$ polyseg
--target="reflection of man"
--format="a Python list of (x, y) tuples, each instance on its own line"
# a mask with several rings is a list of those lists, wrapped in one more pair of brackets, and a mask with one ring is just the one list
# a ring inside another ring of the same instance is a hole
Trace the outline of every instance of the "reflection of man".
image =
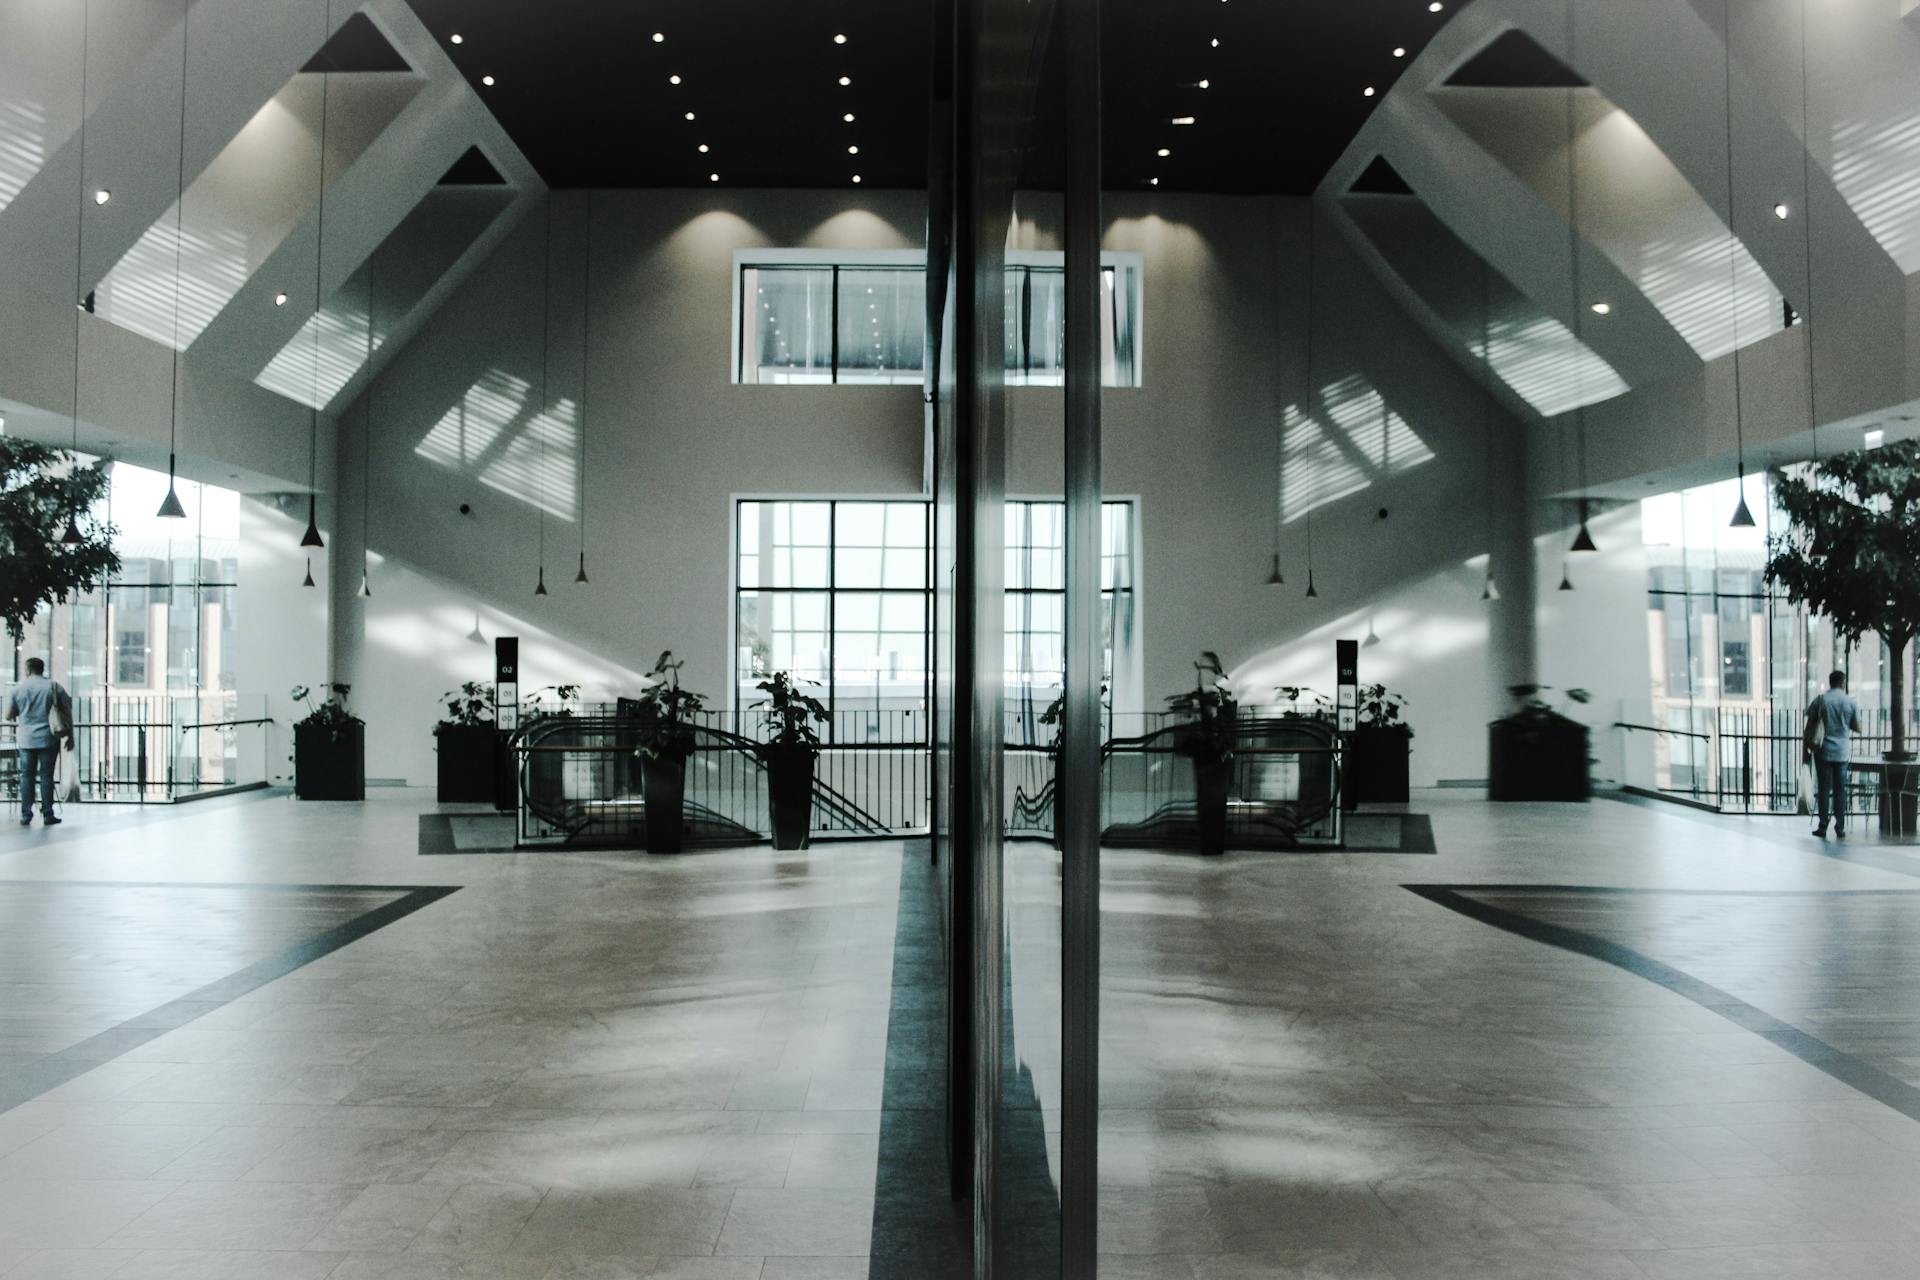
[(1861, 731), (1858, 704), (1846, 693), (1846, 675), (1836, 670), (1829, 676), (1829, 689), (1812, 701), (1807, 712), (1806, 745), (1816, 775), (1817, 815), (1816, 837), (1824, 838), (1831, 813), (1836, 838), (1845, 838), (1851, 734)]
[(13, 687), (8, 701), (7, 720), (18, 722), (17, 739), (22, 817), (21, 826), (31, 826), (35, 787), (39, 788), (44, 826), (58, 825), (61, 821), (54, 813), (54, 763), (62, 741), (55, 737), (49, 721), (56, 706), (64, 719), (62, 738), (70, 748), (72, 744), (72, 709), (70, 697), (62, 687), (46, 677), (44, 660), (36, 657), (26, 659), (26, 677)]

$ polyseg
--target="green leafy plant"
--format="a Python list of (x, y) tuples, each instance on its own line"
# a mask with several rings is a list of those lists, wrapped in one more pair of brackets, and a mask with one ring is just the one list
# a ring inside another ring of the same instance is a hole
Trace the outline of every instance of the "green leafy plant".
[(1169, 710), (1189, 720), (1188, 732), (1184, 737), (1183, 750), (1199, 759), (1222, 763), (1233, 759), (1237, 744), (1236, 728), (1238, 705), (1218, 655), (1211, 651), (1204, 651), (1193, 664), (1196, 671), (1196, 687), (1192, 690), (1166, 698)]
[(1358, 692), (1357, 724), (1361, 729), (1368, 730), (1401, 732), (1410, 737), (1414, 736), (1413, 729), (1403, 720), (1403, 713), (1408, 703), (1404, 696), (1392, 692), (1383, 684), (1377, 683), (1360, 688)]
[(1771, 539), (1765, 575), (1769, 584), (1784, 591), (1788, 600), (1830, 620), (1837, 639), (1850, 647), (1867, 634), (1878, 634), (1888, 647), (1892, 730), (1891, 757), (1905, 759), (1908, 751), (1906, 653), (1920, 630), (1920, 439), (1910, 439), (1867, 451), (1836, 456), (1811, 467), (1772, 473), (1773, 496), (1790, 521), (1786, 532)]
[(705, 710), (705, 696), (681, 688), (678, 675), (685, 662), (674, 660), (671, 651), (663, 651), (649, 675), (655, 681), (642, 691), (638, 699), (641, 725), (636, 752), (647, 760), (684, 759), (693, 753), (695, 746), (692, 718)]
[(1335, 718), (1335, 708), (1333, 702), (1313, 689), (1303, 686), (1280, 686), (1275, 689), (1276, 699), (1285, 706), (1288, 715), (1309, 720), (1330, 721)]
[(478, 682), (465, 682), (457, 690), (444, 693), (440, 698), (447, 709), (445, 716), (436, 727), (436, 734), (440, 728), (491, 726), (494, 722), (492, 686)]
[(777, 672), (755, 686), (769, 696), (761, 705), (763, 725), (768, 731), (770, 745), (816, 747), (820, 739), (813, 727), (814, 722), (827, 723), (829, 717), (824, 705), (817, 699), (803, 691), (803, 686), (818, 687), (817, 681), (795, 680), (788, 672)]
[[(78, 455), (13, 436), (0, 436), (0, 619), (17, 644), (43, 607), (93, 590), (111, 579), (121, 565), (113, 543), (115, 528), (93, 514), (94, 505), (105, 497), (109, 483), (108, 462), (82, 463)], [(61, 540), (70, 519), (81, 540), (71, 543)]]
[[(580, 686), (576, 684), (557, 684), (536, 689), (523, 699), (522, 716), (523, 722), (530, 722), (548, 718), (575, 716), (574, 701), (578, 698)], [(546, 701), (546, 694), (554, 695), (554, 705), (549, 707)]]
[[(1570, 719), (1553, 706), (1542, 694), (1553, 691), (1551, 686), (1536, 684), (1522, 684), (1509, 687), (1508, 693), (1523, 703), (1512, 719), (1537, 719), (1563, 720)], [(1592, 699), (1591, 692), (1581, 688), (1572, 688), (1564, 691), (1564, 696), (1569, 703), (1583, 705), (1590, 703)]]
[[(349, 727), (365, 723), (348, 711), (346, 702), (351, 686), (343, 683), (327, 683), (314, 687), (295, 685), (290, 692), (290, 697), (306, 706), (308, 714), (296, 723), (302, 726), (314, 726), (326, 729), (336, 739)], [(314, 700), (317, 692), (320, 696), (319, 701)]]

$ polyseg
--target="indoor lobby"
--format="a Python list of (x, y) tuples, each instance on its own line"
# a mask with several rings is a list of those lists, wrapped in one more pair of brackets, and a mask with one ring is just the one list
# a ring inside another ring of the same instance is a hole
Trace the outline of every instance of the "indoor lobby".
[(1920, 718), (1920, 5), (1911, 0), (964, 0), (619, 5), (587, 0), (0, 0), (0, 609), (13, 643), (0, 692), (0, 1280), (1920, 1280)]

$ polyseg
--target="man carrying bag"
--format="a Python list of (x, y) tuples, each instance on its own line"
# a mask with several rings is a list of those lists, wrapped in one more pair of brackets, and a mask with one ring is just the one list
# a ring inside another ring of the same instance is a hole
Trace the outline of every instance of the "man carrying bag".
[(61, 745), (73, 747), (73, 719), (71, 698), (61, 686), (46, 677), (44, 660), (37, 657), (26, 659), (26, 677), (16, 684), (8, 698), (7, 719), (18, 723), (17, 736), (22, 826), (31, 826), (35, 793), (38, 789), (44, 826), (60, 825), (61, 819), (54, 815), (54, 764)]

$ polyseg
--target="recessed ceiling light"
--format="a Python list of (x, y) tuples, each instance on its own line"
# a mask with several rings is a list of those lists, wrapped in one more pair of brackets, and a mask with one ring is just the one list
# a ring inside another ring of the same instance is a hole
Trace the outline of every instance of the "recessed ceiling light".
[(1376, 89), (1372, 86), (1367, 86), (1363, 91), (1363, 96), (1370, 98), (1376, 96)]
[(1437, 13), (1441, 12), (1444, 6), (1441, 0), (1432, 0), (1428, 7), (1430, 12)]
[(855, 184), (859, 184), (862, 180), (861, 175), (857, 174), (853, 174), (851, 180)]
[(843, 75), (839, 77), (838, 82), (843, 87), (851, 85), (851, 80), (849, 76)]
[(1202, 79), (1197, 82), (1197, 87), (1204, 90), (1210, 88), (1210, 80), (1206, 79)]
[(1404, 47), (1395, 47), (1392, 54), (1396, 58), (1403, 58), (1407, 56), (1407, 49)]
[(848, 112), (843, 115), (843, 121), (849, 123), (854, 122), (855, 118), (854, 113)]
[(1790, 215), (1791, 209), (1786, 203), (1782, 202), (1775, 205), (1773, 211), (1777, 219), (1786, 220)]
[(655, 43), (663, 43), (665, 39), (664, 33), (660, 32), (654, 32), (652, 35), (652, 41)]
[(450, 37), (450, 42), (455, 45), (459, 45), (464, 43), (464, 36), (458, 33), (453, 33)]
[(690, 122), (695, 120), (696, 117), (694, 112), (690, 111), (685, 113), (685, 120)]
[(1172, 117), (1171, 124), (1177, 126), (1190, 126), (1196, 124), (1196, 118), (1192, 116)]
[(274, 300), (276, 306), (283, 306), (289, 301), (289, 295), (284, 292), (278, 292), (275, 297)]
[(850, 145), (848, 148), (848, 154), (858, 154), (860, 148), (856, 145)]
[(709, 178), (710, 182), (719, 182), (719, 176), (717, 172), (715, 173), (710, 173)]
[(1591, 305), (1591, 310), (1596, 314), (1604, 316), (1610, 314), (1611, 310), (1610, 304), (1605, 302), (1597, 302)]
[(703, 143), (698, 145), (697, 149), (700, 153), (704, 154), (709, 152), (709, 148), (708, 144)]
[(489, 74), (482, 77), (482, 81), (483, 85), (491, 87), (496, 83), (495, 77)]
[(669, 83), (673, 85), (678, 85), (682, 83), (682, 77), (677, 74), (671, 74), (669, 77)]
[(844, 45), (847, 41), (847, 36), (844, 34), (836, 34), (833, 38), (833, 42), (838, 45)]
[(1157, 177), (1153, 177), (1149, 179), (1149, 185), (1153, 185), (1155, 186), (1159, 185), (1160, 179)]
[(1170, 148), (1159, 148), (1157, 151), (1157, 155), (1162, 158), (1169, 157), (1171, 153)]
[(111, 192), (107, 189), (103, 189), (96, 190), (93, 197), (96, 205), (104, 205), (111, 199)]
[(1879, 448), (1884, 444), (1885, 436), (1884, 429), (1868, 429), (1864, 434), (1863, 439), (1864, 447), (1870, 450)]

